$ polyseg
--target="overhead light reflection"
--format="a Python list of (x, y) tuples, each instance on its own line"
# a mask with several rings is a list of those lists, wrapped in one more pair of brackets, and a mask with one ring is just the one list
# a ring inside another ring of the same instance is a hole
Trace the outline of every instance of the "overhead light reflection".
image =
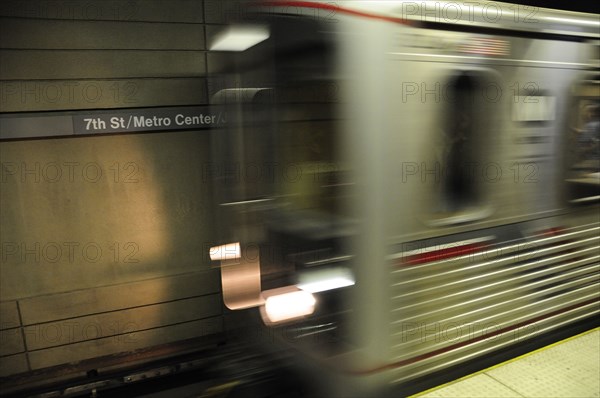
[(341, 268), (334, 268), (332, 269), (327, 269), (304, 273), (299, 276), (299, 282), (296, 286), (300, 289), (312, 293), (314, 293), (331, 290), (354, 285), (355, 281), (353, 276), (349, 269)]
[(574, 24), (585, 25), (600, 26), (600, 22), (598, 21), (589, 20), (575, 19), (568, 18), (554, 17), (547, 17), (544, 19), (560, 22)]

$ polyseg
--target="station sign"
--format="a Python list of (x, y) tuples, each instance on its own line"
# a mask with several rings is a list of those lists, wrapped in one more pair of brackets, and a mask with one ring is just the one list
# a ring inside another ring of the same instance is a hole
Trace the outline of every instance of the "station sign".
[(163, 131), (170, 132), (189, 130), (202, 130), (224, 126), (226, 122), (226, 116), (225, 112), (215, 107), (207, 106), (187, 106), (179, 107), (141, 108), (122, 110), (77, 111), (67, 112), (41, 112), (4, 114), (0, 115), (0, 139), (18, 139), (48, 137), (126, 133)]

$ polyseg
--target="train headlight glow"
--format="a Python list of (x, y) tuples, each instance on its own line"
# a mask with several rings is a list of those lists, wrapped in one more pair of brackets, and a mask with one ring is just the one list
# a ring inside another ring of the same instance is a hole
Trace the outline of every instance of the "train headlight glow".
[(313, 295), (309, 292), (298, 290), (294, 287), (288, 287), (262, 292), (265, 297), (265, 304), (261, 309), (261, 314), (265, 323), (270, 324), (278, 323), (297, 319), (312, 314), (315, 308), (316, 300)]
[(263, 41), (267, 40), (270, 36), (269, 30), (266, 26), (254, 25), (242, 25), (238, 26), (232, 26), (227, 29), (216, 37), (210, 48), (211, 51), (243, 51), (256, 45)]

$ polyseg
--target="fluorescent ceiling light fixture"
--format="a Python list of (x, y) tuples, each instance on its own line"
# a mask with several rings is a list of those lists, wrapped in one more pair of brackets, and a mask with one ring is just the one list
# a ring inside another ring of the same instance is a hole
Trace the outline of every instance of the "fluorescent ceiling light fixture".
[(299, 277), (299, 282), (296, 286), (300, 289), (307, 292), (314, 293), (355, 285), (355, 281), (351, 271), (345, 268), (334, 268), (302, 273)]
[(243, 51), (256, 45), (266, 40), (270, 37), (269, 29), (265, 26), (259, 25), (238, 25), (229, 27), (219, 35), (217, 35), (210, 48), (211, 51)]
[(310, 292), (302, 291), (292, 286), (263, 292), (265, 299), (265, 303), (261, 310), (261, 314), (264, 321), (268, 324), (278, 323), (297, 319), (312, 314), (315, 308), (316, 300)]

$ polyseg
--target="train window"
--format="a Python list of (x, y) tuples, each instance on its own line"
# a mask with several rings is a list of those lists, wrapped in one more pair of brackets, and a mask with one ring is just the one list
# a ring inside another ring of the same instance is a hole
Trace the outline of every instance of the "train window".
[(570, 126), (567, 135), (567, 191), (569, 202), (576, 204), (582, 204), (600, 201), (600, 80), (586, 80), (575, 87), (575, 94), (571, 112)]
[(448, 104), (444, 118), (443, 127), (443, 151), (441, 160), (443, 173), (441, 189), (442, 208), (447, 212), (454, 213), (477, 205), (480, 200), (479, 186), (471, 170), (479, 162), (482, 125), (483, 111), (477, 103), (476, 94), (481, 93), (481, 80), (472, 73), (463, 73), (452, 78), (448, 85)]
[(337, 203), (343, 189), (345, 170), (338, 158), (338, 150), (337, 146), (340, 127), (335, 112), (336, 93), (337, 87), (335, 81), (319, 80), (286, 85), (278, 88), (277, 98), (278, 114), (276, 137), (275, 163), (279, 165), (277, 194), (291, 210), (307, 210), (328, 214), (338, 213), (340, 207)]

